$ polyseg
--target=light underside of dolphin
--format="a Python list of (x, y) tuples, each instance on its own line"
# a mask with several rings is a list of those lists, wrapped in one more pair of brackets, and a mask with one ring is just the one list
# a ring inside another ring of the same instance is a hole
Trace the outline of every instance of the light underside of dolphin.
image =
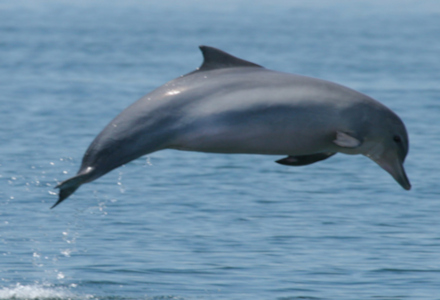
[(205, 59), (200, 68), (165, 84), (140, 99), (127, 108), (108, 124), (87, 149), (77, 175), (62, 182), (56, 187), (60, 189), (59, 198), (54, 207), (72, 194), (81, 185), (92, 181), (118, 167), (146, 154), (165, 149), (173, 149), (217, 153), (238, 153), (284, 155), (277, 163), (293, 166), (308, 165), (328, 158), (339, 152), (347, 154), (362, 154), (370, 158), (388, 172), (405, 189), (409, 190), (411, 186), (403, 168), (403, 163), (408, 152), (409, 143), (405, 126), (398, 116), (382, 104), (363, 94), (343, 86), (323, 80), (269, 70), (251, 62), (240, 59), (218, 49), (206, 46), (199, 46)]

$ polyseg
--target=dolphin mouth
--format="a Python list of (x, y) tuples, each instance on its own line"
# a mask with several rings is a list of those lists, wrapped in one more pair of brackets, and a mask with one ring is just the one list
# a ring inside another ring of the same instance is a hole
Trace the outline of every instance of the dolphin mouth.
[(377, 164), (391, 175), (396, 181), (398, 183), (402, 186), (402, 188), (406, 190), (410, 190), (411, 189), (411, 185), (409, 180), (407, 176), (402, 162), (401, 163), (398, 159), (390, 160), (379, 158), (381, 159), (376, 159), (374, 160)]

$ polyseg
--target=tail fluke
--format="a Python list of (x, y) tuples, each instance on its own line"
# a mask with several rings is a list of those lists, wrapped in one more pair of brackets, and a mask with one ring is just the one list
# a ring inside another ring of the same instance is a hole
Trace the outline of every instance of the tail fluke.
[(55, 187), (60, 189), (59, 195), (59, 199), (58, 200), (51, 208), (52, 209), (55, 207), (72, 194), (84, 183), (88, 181), (88, 180), (91, 176), (90, 172), (91, 174), (92, 169), (88, 167), (87, 171), (89, 172), (80, 173), (73, 177), (62, 182)]

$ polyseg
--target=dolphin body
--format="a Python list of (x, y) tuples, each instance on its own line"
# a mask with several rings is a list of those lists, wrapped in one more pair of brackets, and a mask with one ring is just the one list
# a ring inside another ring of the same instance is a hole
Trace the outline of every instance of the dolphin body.
[(68, 197), (81, 185), (92, 181), (118, 167), (144, 155), (164, 149), (171, 149), (217, 153), (237, 153), (283, 155), (288, 156), (275, 162), (292, 166), (307, 165), (326, 159), (339, 152), (347, 154), (364, 154), (384, 169), (406, 190), (412, 188), (403, 167), (409, 145), (407, 132), (401, 119), (387, 107), (364, 94), (334, 83), (318, 79), (268, 70), (258, 65), (235, 57), (218, 49), (206, 46), (200, 46), (204, 59), (203, 64), (196, 70), (167, 83), (138, 100), (113, 119), (95, 139), (86, 151), (77, 175), (56, 185), (60, 189), (59, 198), (52, 208)]

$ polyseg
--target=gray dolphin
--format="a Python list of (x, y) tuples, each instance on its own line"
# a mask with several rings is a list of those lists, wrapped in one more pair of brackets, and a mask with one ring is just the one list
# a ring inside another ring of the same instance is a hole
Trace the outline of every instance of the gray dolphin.
[(206, 46), (200, 46), (205, 62), (197, 70), (173, 80), (151, 92), (127, 108), (109, 123), (87, 149), (77, 175), (56, 185), (60, 189), (59, 198), (52, 208), (68, 197), (81, 185), (92, 181), (118, 167), (144, 155), (163, 149), (171, 149), (217, 153), (237, 153), (283, 155), (288, 156), (275, 162), (291, 166), (308, 165), (328, 158), (338, 152), (348, 154), (362, 154), (370, 158), (389, 173), (404, 189), (409, 190), (411, 185), (402, 166), (409, 148), (407, 131), (401, 119), (387, 107), (364, 94), (334, 83), (318, 79), (268, 70), (258, 65), (235, 57), (218, 49)]

